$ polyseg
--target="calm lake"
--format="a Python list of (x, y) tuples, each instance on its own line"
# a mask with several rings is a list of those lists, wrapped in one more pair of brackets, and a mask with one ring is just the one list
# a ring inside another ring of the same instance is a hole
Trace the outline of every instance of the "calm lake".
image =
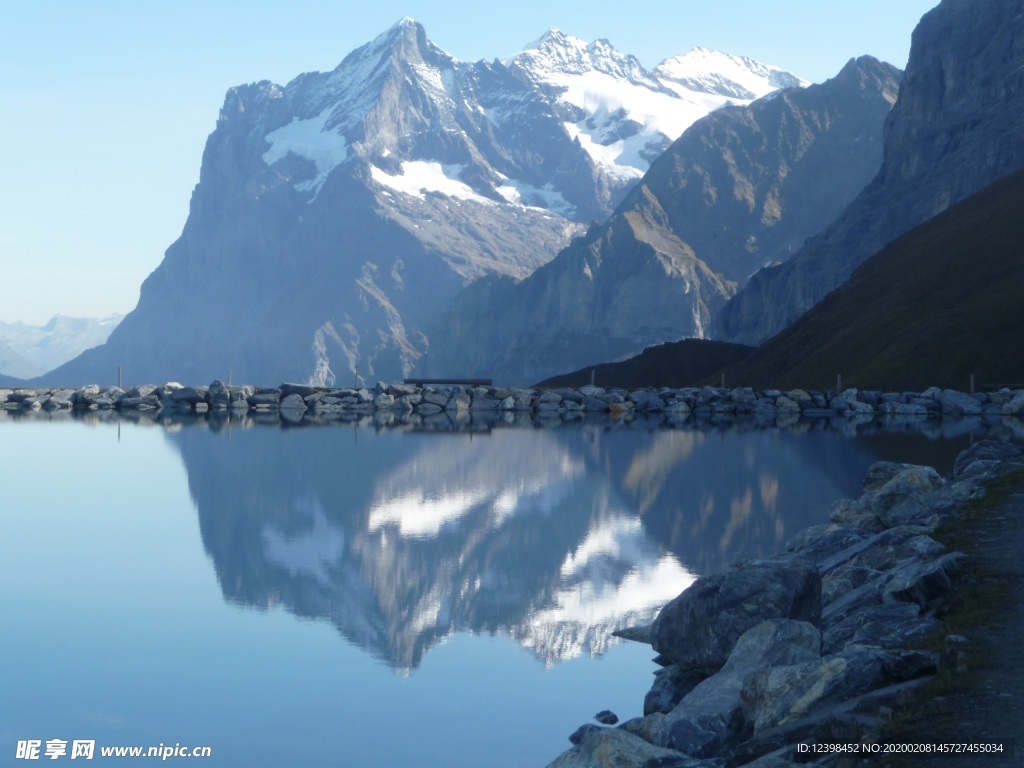
[(602, 708), (626, 718), (638, 716), (655, 668), (650, 647), (610, 639), (612, 629), (646, 621), (698, 575), (721, 570), (736, 560), (775, 553), (801, 528), (826, 521), (829, 503), (858, 493), (865, 469), (879, 459), (928, 463), (947, 473), (957, 452), (984, 435), (1020, 440), (1003, 425), (981, 423), (833, 427), (827, 422), (768, 429), (584, 425), (438, 434), (348, 425), (284, 429), (274, 426), (145, 425), (113, 421), (23, 419), (0, 413), (0, 588), (5, 680), (0, 695), (0, 763), (12, 764), (19, 741), (63, 741), (93, 740), (96, 765), (153, 764), (153, 760), (102, 759), (100, 746), (210, 746), (209, 759), (170, 758), (167, 763), (253, 768), (408, 765), (430, 768), (544, 766), (568, 746), (567, 735)]

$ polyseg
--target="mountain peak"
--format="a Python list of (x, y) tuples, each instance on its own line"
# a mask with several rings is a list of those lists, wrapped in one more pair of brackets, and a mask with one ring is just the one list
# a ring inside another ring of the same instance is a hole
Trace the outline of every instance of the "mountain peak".
[(599, 72), (634, 82), (650, 80), (648, 75), (635, 57), (618, 51), (606, 38), (589, 43), (551, 26), (549, 30), (518, 53), (504, 60), (505, 65), (525, 72), (531, 80), (552, 82), (564, 76), (584, 75), (589, 72)]
[(362, 47), (375, 51), (395, 49), (434, 47), (428, 40), (423, 25), (410, 17), (404, 17), (375, 38), (369, 45)]
[(735, 55), (704, 47), (694, 47), (685, 54), (667, 59), (653, 69), (653, 74), (660, 79), (684, 86), (692, 90), (747, 100), (761, 97), (779, 88), (807, 86), (807, 82), (789, 72), (774, 66), (766, 65), (748, 57)]

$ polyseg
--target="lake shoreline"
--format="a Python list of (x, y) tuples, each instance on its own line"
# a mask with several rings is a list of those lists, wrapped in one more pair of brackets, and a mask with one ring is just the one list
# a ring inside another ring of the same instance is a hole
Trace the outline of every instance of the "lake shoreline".
[(417, 423), (474, 417), (485, 422), (526, 414), (539, 419), (573, 419), (588, 414), (626, 420), (640, 414), (664, 416), (675, 421), (745, 418), (780, 420), (835, 418), (858, 419), (886, 418), (925, 419), (940, 417), (1024, 417), (1024, 389), (1002, 389), (990, 392), (970, 393), (932, 387), (920, 393), (849, 389), (838, 392), (796, 389), (787, 391), (744, 388), (649, 388), (629, 390), (594, 387), (548, 389), (481, 386), (420, 386), (379, 383), (373, 388), (336, 388), (284, 383), (277, 387), (232, 386), (216, 381), (206, 386), (183, 386), (174, 382), (129, 388), (105, 387), (0, 389), (0, 409), (8, 411), (82, 412), (113, 411), (138, 414), (203, 414), (226, 416), (250, 415), (284, 422), (354, 420), (370, 415), (381, 421)]
[[(1024, 448), (983, 440), (960, 454), (950, 476), (942, 477), (929, 467), (878, 461), (866, 473), (860, 498), (837, 501), (829, 510), (829, 522), (798, 533), (780, 555), (738, 564), (732, 571), (703, 577), (663, 608), (652, 625), (621, 632), (620, 636), (652, 644), (661, 667), (644, 702), (644, 715), (612, 728), (587, 723), (570, 736), (573, 746), (549, 764), (549, 768), (686, 766), (779, 768), (798, 764), (834, 765), (839, 758), (888, 760), (902, 755), (883, 753), (887, 749), (936, 750), (935, 742), (900, 748), (883, 727), (894, 710), (938, 676), (960, 676), (972, 667), (977, 642), (948, 632), (941, 621), (945, 607), (964, 579), (963, 552), (950, 551), (932, 536), (943, 526), (963, 519), (964, 513), (984, 497), (988, 486), (1012, 473), (1024, 473)], [(971, 733), (943, 733), (948, 741), (973, 742)]]

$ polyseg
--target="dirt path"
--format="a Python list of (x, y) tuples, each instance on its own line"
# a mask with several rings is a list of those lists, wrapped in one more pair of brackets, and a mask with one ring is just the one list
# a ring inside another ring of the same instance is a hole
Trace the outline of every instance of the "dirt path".
[(972, 523), (964, 534), (965, 549), (984, 571), (1006, 581), (1007, 600), (996, 612), (992, 623), (984, 629), (971, 632), (969, 653), (976, 659), (969, 663), (969, 684), (966, 688), (932, 700), (940, 712), (911, 728), (906, 740), (919, 742), (950, 741), (974, 743), (1003, 739), (1014, 739), (1013, 756), (991, 757), (967, 756), (916, 759), (909, 764), (950, 768), (975, 766), (1024, 768), (1024, 482), (997, 507), (984, 517)]

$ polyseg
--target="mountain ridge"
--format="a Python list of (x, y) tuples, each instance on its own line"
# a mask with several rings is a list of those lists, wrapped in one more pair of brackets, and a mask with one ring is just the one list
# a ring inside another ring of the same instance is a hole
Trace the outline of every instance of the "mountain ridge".
[[(898, 92), (899, 70), (867, 56), (852, 60), (826, 84), (789, 89), (746, 105), (718, 109), (693, 125), (656, 161), (608, 220), (594, 226), (520, 283), (509, 277), (489, 277), (464, 289), (441, 318), (424, 365), (425, 376), (489, 375), (504, 382), (526, 384), (591, 364), (627, 357), (650, 345), (685, 337), (703, 337), (715, 312), (761, 264), (786, 258), (808, 237), (827, 225), (875, 174), (881, 162), (881, 126)], [(843, 174), (831, 173), (841, 163)]]
[[(142, 287), (139, 304), (104, 344), (49, 373), (43, 381), (105, 380), (121, 365), (133, 381), (174, 380), (206, 381), (227, 376), (257, 382), (300, 380), (326, 384), (356, 372), (368, 380), (409, 376), (430, 346), (429, 329), (456, 293), (467, 284), (490, 274), (524, 277), (556, 254), (585, 223), (610, 213), (646, 167), (645, 152), (656, 153), (671, 140), (650, 121), (649, 99), (682, 104), (675, 90), (613, 82), (592, 67), (576, 79), (552, 72), (542, 89), (527, 76), (531, 57), (520, 53), (511, 67), (495, 62), (460, 63), (429, 40), (421, 24), (405, 19), (346, 56), (332, 72), (302, 74), (283, 86), (266, 81), (230, 88), (203, 154), (202, 167), (183, 232)], [(697, 99), (700, 115), (735, 98), (704, 94)], [(596, 45), (605, 60), (630, 60)]]

